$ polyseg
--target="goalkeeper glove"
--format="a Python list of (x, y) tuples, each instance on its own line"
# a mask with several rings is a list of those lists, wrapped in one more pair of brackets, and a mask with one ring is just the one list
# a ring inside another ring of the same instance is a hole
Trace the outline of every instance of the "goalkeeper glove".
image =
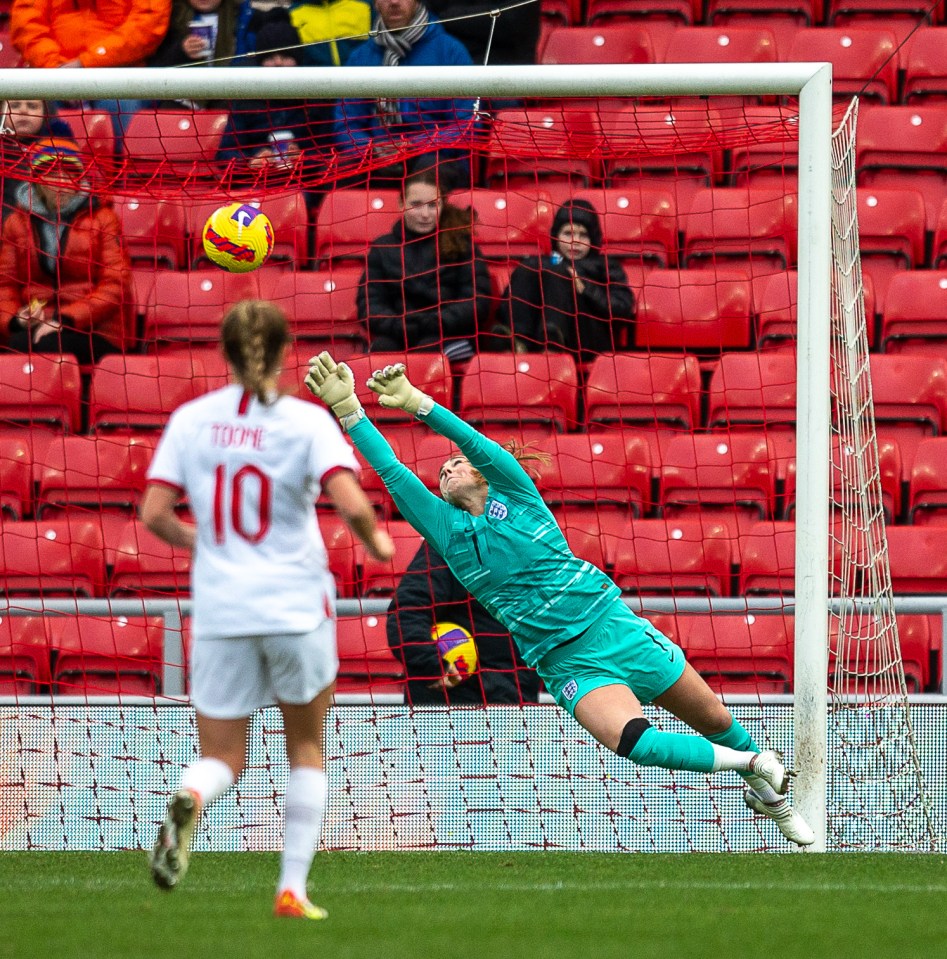
[(344, 363), (337, 364), (327, 351), (309, 359), (309, 371), (304, 381), (311, 393), (327, 404), (346, 429), (349, 424), (348, 418), (354, 416), (356, 421), (364, 414), (361, 404), (355, 393), (354, 378), (350, 368)]
[(402, 409), (411, 415), (427, 415), (433, 407), (434, 403), (433, 399), (413, 386), (406, 377), (404, 364), (397, 363), (375, 371), (367, 384), (372, 391), (379, 395), (381, 405), (390, 409)]

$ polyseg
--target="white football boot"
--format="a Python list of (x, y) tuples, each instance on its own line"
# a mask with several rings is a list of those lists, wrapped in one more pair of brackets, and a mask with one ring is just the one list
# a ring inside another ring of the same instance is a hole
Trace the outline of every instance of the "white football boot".
[(773, 820), (784, 837), (799, 846), (809, 846), (815, 841), (815, 835), (813, 831), (800, 814), (796, 812), (786, 798), (782, 798), (774, 803), (766, 803), (750, 788), (744, 792), (744, 802), (752, 810), (757, 813)]
[(160, 828), (150, 859), (151, 872), (155, 883), (161, 888), (169, 890), (174, 888), (187, 871), (191, 841), (200, 810), (200, 805), (195, 794), (187, 790), (178, 790), (169, 800), (165, 818)]
[[(777, 795), (783, 796), (788, 792), (790, 779), (796, 774), (783, 765), (783, 753), (777, 750), (766, 750), (755, 755), (751, 761), (748, 771), (751, 777), (758, 777), (771, 787)], [(750, 786), (754, 785), (750, 778)]]

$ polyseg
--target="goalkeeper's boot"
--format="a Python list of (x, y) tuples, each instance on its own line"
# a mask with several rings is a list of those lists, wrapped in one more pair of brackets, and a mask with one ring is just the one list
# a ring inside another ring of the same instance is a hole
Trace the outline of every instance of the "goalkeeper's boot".
[(794, 810), (787, 799), (783, 798), (774, 803), (766, 803), (750, 788), (744, 792), (744, 802), (752, 810), (757, 813), (773, 820), (784, 837), (799, 846), (809, 846), (815, 841), (815, 835), (813, 831), (800, 814)]
[(752, 776), (759, 777), (773, 789), (777, 795), (784, 795), (788, 792), (790, 779), (795, 773), (784, 766), (782, 752), (775, 750), (766, 750), (755, 755), (749, 765), (748, 773)]
[(306, 899), (301, 899), (293, 892), (287, 889), (279, 893), (274, 904), (274, 916), (282, 918), (300, 918), (312, 920), (323, 920), (329, 916), (326, 910), (313, 904)]
[(169, 890), (175, 887), (187, 872), (191, 841), (200, 810), (200, 804), (196, 795), (188, 790), (178, 790), (169, 800), (165, 818), (160, 828), (150, 860), (151, 872), (155, 883), (161, 888)]

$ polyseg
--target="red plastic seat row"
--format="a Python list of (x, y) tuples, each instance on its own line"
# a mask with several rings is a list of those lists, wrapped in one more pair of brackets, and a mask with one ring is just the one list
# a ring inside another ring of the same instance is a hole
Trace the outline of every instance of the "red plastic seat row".
[(164, 622), (161, 616), (103, 617), (88, 615), (11, 616), (0, 617), (0, 695), (33, 695), (49, 689), (57, 695), (154, 695), (160, 691), (163, 656)]

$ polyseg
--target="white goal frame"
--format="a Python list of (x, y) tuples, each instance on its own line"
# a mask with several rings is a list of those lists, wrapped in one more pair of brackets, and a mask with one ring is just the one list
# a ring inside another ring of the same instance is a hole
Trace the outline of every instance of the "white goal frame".
[(736, 95), (786, 95), (799, 97), (797, 435), (806, 438), (797, 448), (795, 615), (794, 761), (799, 770), (793, 802), (817, 834), (810, 851), (826, 851), (827, 727), (830, 428), (831, 203), (832, 64), (821, 63), (534, 66), (529, 67), (293, 68), (226, 67), (210, 69), (0, 69), (0, 98), (70, 100), (125, 99), (201, 99), (386, 97), (626, 97)]

